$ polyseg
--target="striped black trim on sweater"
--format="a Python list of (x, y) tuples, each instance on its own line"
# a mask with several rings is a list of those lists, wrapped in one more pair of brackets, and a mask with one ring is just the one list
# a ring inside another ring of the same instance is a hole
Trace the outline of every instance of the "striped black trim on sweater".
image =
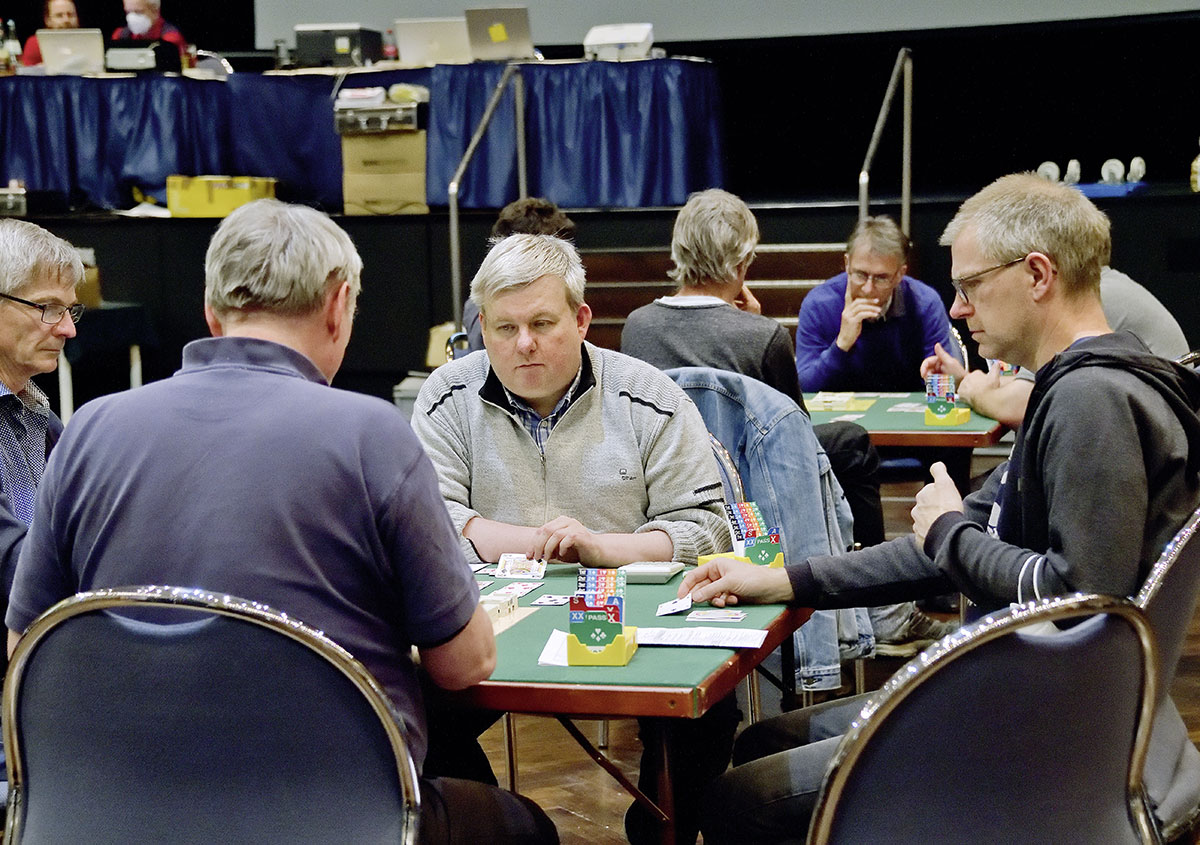
[(618, 395), (626, 398), (633, 402), (647, 407), (659, 414), (669, 418), (673, 416), (673, 412), (659, 407), (650, 401), (636, 397), (626, 390), (619, 390)]
[(451, 398), (454, 391), (467, 389), (467, 384), (454, 384), (449, 386), (445, 393), (440, 396), (436, 401), (432, 403), (426, 414), (430, 416), (437, 410), (439, 406)]

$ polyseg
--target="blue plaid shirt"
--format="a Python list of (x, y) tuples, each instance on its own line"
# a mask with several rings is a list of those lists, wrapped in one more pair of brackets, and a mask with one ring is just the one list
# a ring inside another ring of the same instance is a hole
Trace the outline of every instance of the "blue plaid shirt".
[(0, 485), (8, 496), (14, 515), (27, 525), (32, 521), (36, 489), (45, 468), (47, 435), (50, 411), (48, 398), (32, 381), (18, 394), (14, 394), (0, 381)]
[(572, 403), (576, 390), (580, 383), (583, 370), (581, 366), (569, 388), (550, 413), (544, 419), (524, 400), (514, 394), (505, 387), (504, 391), (512, 409), (518, 416), (538, 447), (540, 452), (544, 455), (544, 445), (551, 431)]

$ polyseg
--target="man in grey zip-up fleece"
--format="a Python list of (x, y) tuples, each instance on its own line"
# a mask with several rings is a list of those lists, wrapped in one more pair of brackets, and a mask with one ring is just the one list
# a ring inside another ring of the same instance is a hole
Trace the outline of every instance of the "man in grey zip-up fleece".
[[(438, 368), (421, 389), (413, 412), (413, 427), (437, 469), (441, 491), (468, 559), (494, 561), (504, 552), (521, 552), (531, 557), (609, 567), (640, 560), (678, 560), (693, 564), (697, 556), (730, 548), (721, 485), (703, 421), (693, 403), (667, 376), (644, 362), (584, 342), (592, 312), (583, 300), (584, 269), (572, 244), (552, 236), (520, 234), (507, 237), (492, 248), (472, 283), (472, 298), (480, 305), (485, 349)], [(700, 788), (726, 768), (739, 715), (732, 694), (698, 720), (642, 720), (642, 727), (668, 730), (676, 807), (677, 842), (695, 841)], [(492, 781), (494, 777), (474, 738), (491, 720), (457, 714), (431, 724), (429, 763), (442, 774)], [(640, 786), (653, 795), (656, 778), (655, 755), (644, 755)], [(641, 825), (629, 835), (640, 842)]]
[(506, 551), (597, 566), (615, 566), (638, 560), (681, 560), (692, 564), (698, 555), (728, 548), (722, 491), (702, 419), (688, 397), (658, 370), (632, 358), (584, 343), (591, 311), (582, 300), (583, 269), (571, 244), (549, 236), (515, 235), (501, 241), (488, 255), (472, 286), (472, 296), (482, 304), (486, 352), (471, 355), (437, 369), (419, 392), (412, 424), (437, 468), (442, 492), (469, 559), (493, 561)]

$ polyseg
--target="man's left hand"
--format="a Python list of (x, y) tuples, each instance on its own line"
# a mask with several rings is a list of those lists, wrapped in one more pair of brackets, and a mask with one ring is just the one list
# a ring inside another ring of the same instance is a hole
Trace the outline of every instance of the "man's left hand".
[(602, 549), (602, 535), (594, 534), (576, 519), (565, 516), (559, 516), (536, 529), (531, 549), (526, 552), (527, 556), (533, 559), (555, 560), (571, 563), (581, 563), (593, 565), (607, 565)]
[(911, 512), (914, 523), (914, 533), (919, 544), (923, 545), (928, 529), (936, 519), (945, 513), (954, 511), (963, 512), (962, 498), (955, 484), (949, 475), (944, 463), (938, 461), (931, 466), (932, 483), (926, 485), (916, 496), (916, 503)]

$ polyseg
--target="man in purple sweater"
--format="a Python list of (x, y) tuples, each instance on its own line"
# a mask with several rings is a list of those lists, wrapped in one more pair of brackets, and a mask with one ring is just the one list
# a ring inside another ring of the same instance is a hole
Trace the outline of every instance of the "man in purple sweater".
[(795, 343), (797, 373), (803, 391), (908, 391), (924, 389), (919, 366), (933, 352), (936, 342), (949, 349), (949, 320), (939, 295), (933, 288), (906, 275), (909, 241), (892, 219), (881, 216), (862, 219), (847, 240), (846, 271), (828, 280), (805, 297), (800, 310)]

